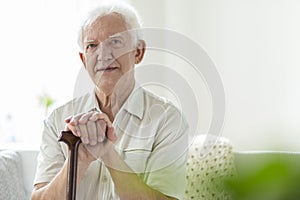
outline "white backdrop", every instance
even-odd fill
[[[177,1],[171,0],[163,1],[155,0],[151,2],[132,0],[133,5],[137,7],[145,21],[145,26],[157,26],[171,29],[187,35],[203,47],[214,62],[223,80],[226,97],[226,119],[222,135],[229,138],[237,150],[267,150],[272,149],[294,151],[300,151],[300,126],[299,122],[300,116],[300,92],[299,88],[300,82],[300,59],[299,55],[300,49],[300,2],[289,0],[243,0],[211,1],[205,0]]]
[[[145,27],[158,27],[171,29],[189,37],[203,47],[214,62],[222,78],[225,89],[226,99],[226,119],[222,135],[229,138],[237,150],[264,150],[273,149],[295,151],[300,151],[300,126],[298,122],[300,118],[300,93],[299,88],[300,78],[300,28],[299,24],[300,16],[300,2],[291,0],[229,0],[225,1],[207,0],[192,0],[188,1],[176,0],[154,0],[148,1],[142,0],[131,0],[132,5],[136,7],[143,19]],[[81,66],[76,42],[77,30],[81,14],[97,0],[43,0],[14,0],[0,3],[1,47],[0,89],[1,93],[0,106],[0,140],[4,140],[5,134],[9,131],[14,132],[17,141],[34,146],[38,146],[41,134],[44,111],[38,104],[38,96],[45,91],[55,99],[55,104],[52,109],[72,98],[74,82]],[[172,57],[148,54],[145,63],[155,60],[175,67],[181,62],[175,62]],[[211,112],[208,105],[201,115],[204,122],[208,125]],[[7,125],[7,115],[12,116],[11,125]]]

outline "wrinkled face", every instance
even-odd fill
[[[126,24],[123,18],[119,14],[114,13],[97,18],[84,32],[83,35],[83,41],[84,51],[81,55],[81,58],[85,67],[93,81],[100,90],[106,94],[111,94],[113,91],[116,84],[122,76],[126,74],[126,82],[130,81],[134,81],[134,74],[133,69],[136,62],[137,51],[131,36],[127,31]]]

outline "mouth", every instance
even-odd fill
[[[109,67],[101,68],[97,71],[104,72],[110,72],[115,70],[119,68],[117,67],[107,66]]]

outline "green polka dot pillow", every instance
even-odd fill
[[[186,185],[185,192],[185,199],[188,200],[196,199],[197,200],[225,200],[230,199],[230,195],[225,191],[223,186],[222,181],[226,178],[232,177],[235,173],[232,146],[228,139],[222,137],[218,137],[211,135],[199,135],[193,139],[192,143],[189,150],[189,155],[187,163]]]

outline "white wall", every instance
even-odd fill
[[[268,149],[289,150],[300,150],[300,127],[299,122],[300,108],[299,104],[300,96],[299,86],[300,82],[299,54],[300,46],[300,28],[299,24],[300,14],[300,2],[290,0],[286,1],[282,0],[238,0],[216,1],[200,0],[183,1],[177,0],[157,1],[148,1],[130,0],[140,12],[145,22],[145,26],[153,26],[171,29],[184,34],[193,39],[203,47],[214,62],[223,80],[226,97],[226,120],[222,134],[230,139],[238,150],[264,150]],[[211,111],[205,110],[208,117]]]
[[[143,17],[145,27],[159,27],[171,29],[189,37],[202,46],[214,62],[222,78],[226,96],[226,120],[222,134],[230,139],[238,150],[274,149],[285,150],[300,150],[300,126],[298,122],[300,118],[300,92],[298,88],[300,84],[300,59],[298,55],[300,51],[300,28],[299,24],[300,14],[300,2],[295,0],[191,0],[187,1],[177,0],[130,0]],[[0,88],[1,92],[0,107],[0,141],[5,129],[5,118],[7,114],[13,113],[15,130],[20,140],[29,144],[38,144],[42,125],[43,111],[38,105],[37,96],[45,90],[57,101],[55,107],[70,99],[73,94],[75,80],[81,65],[77,55],[76,34],[79,17],[93,3],[98,0],[26,0],[12,0],[0,4],[0,20],[2,27],[0,34],[1,42],[1,49]],[[211,108],[207,91],[203,91],[203,96],[200,117],[202,123],[201,132],[205,131],[209,125],[211,114]],[[165,65],[171,65],[178,69],[183,63],[168,55],[161,55],[156,52],[152,52],[153,56],[148,54],[144,63],[160,62]]]
[[[0,54],[1,61],[0,76],[0,89],[1,93],[0,106],[0,142],[10,142],[10,139],[5,139],[8,132],[14,132],[16,142],[21,143],[30,148],[38,148],[42,131],[44,115],[44,110],[39,105],[38,97],[44,92],[48,93],[55,101],[55,105],[51,109],[63,103],[72,98],[74,81],[81,66],[76,42],[77,30],[78,2],[69,0],[59,1],[61,0],[25,0],[0,1],[0,23],[2,27],[0,34],[1,45]],[[12,116],[12,125],[8,127],[6,118],[8,114]]]

